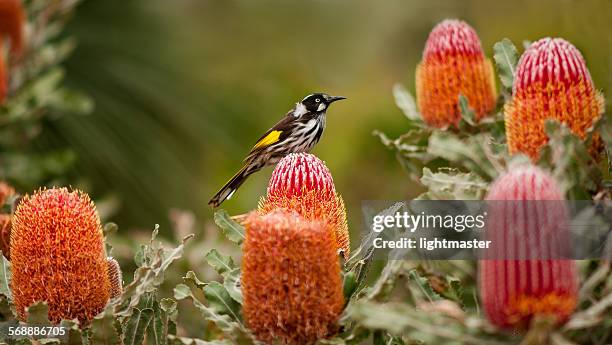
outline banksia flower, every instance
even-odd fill
[[[344,203],[341,197],[336,194],[332,176],[325,163],[312,154],[304,153],[293,153],[282,159],[277,165],[272,174],[269,184],[266,198],[262,199],[259,208],[259,213],[265,214],[279,208],[295,211],[308,220],[321,220],[328,223],[337,244],[337,249],[342,250],[344,257],[348,258],[350,251],[350,243]]]
[[[110,287],[102,231],[99,218],[94,205],[85,193],[64,188],[54,188],[39,191],[30,196],[25,196],[14,214],[11,238],[11,260],[13,277],[11,287],[18,316],[22,320],[26,320],[26,308],[35,302],[46,301],[49,306],[49,319],[54,323],[59,323],[63,319],[77,319],[84,325],[103,309],[110,297]]]
[[[336,247],[326,223],[318,221],[309,221],[293,212],[282,210],[277,210],[264,215],[252,213],[245,219],[246,238],[243,249],[241,285],[244,297],[243,312],[246,323],[257,339],[269,344],[279,342],[283,344],[308,344],[333,335],[338,329],[337,322],[344,305],[340,267],[336,252]]]
[[[24,29],[25,17],[23,8],[20,0],[0,0],[0,44],[4,45],[7,40],[10,42],[11,54],[14,58],[19,58],[23,52],[24,42]],[[8,90],[8,82],[7,63],[5,60],[4,54],[0,54],[0,102],[4,101]]]
[[[466,23],[458,20],[446,20],[436,25],[429,35],[423,54],[422,62],[416,68],[416,88],[418,105],[424,121],[431,126],[442,128],[457,124],[461,118],[461,113],[458,103],[461,94],[466,97],[471,108],[475,111],[477,121],[495,108],[497,98],[494,78],[493,65],[484,55],[479,38],[475,30]]]
[[[121,268],[118,262],[112,257],[107,257],[107,269],[110,285],[110,298],[112,299],[117,297],[121,295],[123,291],[123,281]]]
[[[544,38],[533,43],[522,55],[517,65],[513,89],[513,98],[505,107],[506,129],[509,151],[513,153],[521,152],[526,154],[534,160],[538,160],[540,148],[548,142],[544,130],[545,119],[554,119],[566,124],[574,134],[584,138],[588,130],[603,113],[604,103],[603,96],[596,90],[582,54],[569,42],[560,38]]]
[[[0,208],[1,208],[8,202],[10,198],[16,194],[16,193],[13,187],[12,188],[9,184],[0,181]]]
[[[491,244],[479,266],[479,282],[482,305],[490,321],[499,327],[513,329],[525,329],[534,316],[541,315],[552,317],[559,323],[566,321],[576,307],[577,301],[577,276],[575,262],[568,259],[571,255],[568,210],[562,194],[553,178],[535,166],[524,166],[516,168],[502,176],[492,185],[487,197],[489,207],[485,237]]]
[[[10,260],[10,245],[11,223],[11,216],[6,214],[0,214],[0,249],[2,253],[6,258]]]

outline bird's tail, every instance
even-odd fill
[[[249,169],[249,164],[245,164],[218,192],[214,195],[208,203],[208,205],[214,208],[218,207],[222,203],[226,200],[230,198],[234,193],[242,184],[253,171]]]

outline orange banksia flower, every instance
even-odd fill
[[[325,222],[306,220],[296,213],[283,210],[277,210],[265,215],[252,213],[245,219],[246,238],[243,246],[242,273],[241,281],[244,300],[242,312],[249,328],[259,340],[269,344],[279,342],[283,344],[310,344],[317,340],[331,336],[338,330],[337,322],[344,305],[340,266],[336,252],[336,246]]]
[[[295,211],[308,220],[321,220],[328,223],[336,241],[338,250],[342,250],[344,257],[347,258],[350,253],[350,241],[345,208],[343,200],[336,192],[331,174],[325,163],[312,154],[304,153],[293,153],[282,159],[277,165],[273,172],[268,187],[267,196],[260,201],[259,212],[265,214],[279,208]]]
[[[441,128],[457,124],[461,118],[461,112],[458,104],[459,96],[463,95],[467,98],[470,107],[475,111],[477,120],[481,119],[494,109],[497,96],[492,62],[484,56],[479,38],[475,30],[466,23],[458,20],[445,20],[434,27],[427,40],[422,59],[416,70],[416,89],[418,106],[424,120],[428,125]]]
[[[121,295],[123,291],[123,281],[121,268],[118,262],[112,257],[107,257],[107,263],[108,265],[107,270],[110,283],[110,298],[112,299]]]
[[[6,258],[10,260],[10,245],[11,223],[11,216],[6,214],[0,214],[0,249],[2,253]]]
[[[500,327],[510,329],[526,329],[533,317],[539,315],[552,317],[559,323],[565,322],[576,308],[578,286],[575,262],[569,259],[571,240],[569,232],[569,211],[556,181],[549,175],[535,166],[524,166],[516,168],[502,176],[492,185],[487,196],[489,207],[485,235],[486,239],[491,241],[491,245],[485,254],[486,259],[479,262],[479,288],[483,308],[491,322]]]
[[[566,124],[574,134],[584,138],[589,128],[601,117],[604,107],[604,98],[595,87],[581,53],[569,42],[560,38],[545,38],[533,43],[522,55],[517,65],[513,89],[513,98],[505,107],[506,132],[510,153],[524,152],[534,160],[539,158],[541,147],[547,143],[547,137],[544,131],[545,119],[554,119]]]
[[[20,0],[0,0],[0,44],[3,45],[8,41],[11,48],[11,55],[15,58],[19,58],[23,52],[24,44],[24,33],[25,15]],[[7,62],[6,64],[4,53],[0,51],[0,102],[4,101],[8,90],[8,83]]]
[[[78,319],[82,325],[88,324],[91,319],[102,310],[109,299],[110,289],[102,231],[98,215],[93,203],[85,193],[64,188],[54,188],[46,190],[40,190],[32,195],[27,195],[20,203],[13,217],[13,227],[11,235],[11,251],[12,277],[11,286],[18,315],[21,320],[26,320],[26,308],[35,302],[46,301],[49,306],[49,318],[54,324],[64,319]]]

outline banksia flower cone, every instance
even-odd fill
[[[10,202],[12,197],[16,194],[15,190],[8,184],[0,181],[0,249],[3,255],[8,259],[10,259],[10,245],[11,223],[11,215],[7,214],[1,213],[3,209],[5,209],[9,207],[8,203]]]
[[[243,249],[241,285],[244,297],[243,312],[248,327],[259,340],[269,344],[279,342],[283,344],[311,344],[317,340],[331,336],[338,330],[337,322],[344,304],[340,268],[334,241],[324,222],[307,220],[292,211],[277,210],[265,215],[252,213],[245,219],[246,237]]]
[[[0,0],[0,42],[3,46],[8,40],[11,48],[10,52],[13,57],[19,58],[23,52],[24,42],[24,30],[25,16],[20,0]],[[8,79],[7,64],[3,52],[0,52],[0,104],[6,97],[8,89]]]
[[[497,97],[494,78],[493,65],[484,55],[479,38],[475,30],[466,23],[458,20],[446,20],[436,25],[429,35],[423,54],[422,62],[417,66],[416,77],[417,102],[424,121],[431,126],[442,128],[457,124],[461,118],[461,112],[458,104],[459,96],[463,95],[467,98],[470,107],[475,111],[477,120],[483,117],[494,109]]]
[[[49,306],[49,319],[54,323],[59,323],[63,319],[78,319],[82,325],[88,324],[91,319],[102,310],[109,299],[110,289],[102,231],[99,218],[94,205],[85,193],[64,188],[55,188],[37,191],[34,195],[24,197],[14,214],[11,238],[11,260],[13,276],[11,286],[18,315],[21,320],[27,320],[26,308],[35,302],[46,301]]]
[[[295,211],[307,220],[320,220],[328,223],[336,242],[338,250],[342,250],[344,257],[348,258],[350,251],[350,242],[345,207],[342,198],[336,194],[332,176],[325,163],[312,154],[304,153],[293,153],[283,158],[277,165],[272,174],[269,184],[266,197],[260,202],[259,213],[265,214],[279,208]]]
[[[513,98],[505,107],[506,129],[508,144],[510,153],[524,152],[534,160],[538,160],[540,148],[548,141],[544,130],[545,119],[554,119],[566,124],[575,134],[583,138],[596,120],[600,118],[604,108],[603,96],[596,89],[581,53],[569,42],[560,38],[545,38],[533,43],[522,55],[517,65],[513,89]]]
[[[121,268],[118,262],[112,257],[108,257],[107,262],[108,266],[107,269],[110,285],[110,298],[112,299],[117,297],[121,295],[123,291],[123,281]]]
[[[568,210],[562,194],[553,178],[538,168],[531,166],[523,166],[501,176],[492,186],[487,197],[489,207],[485,235],[486,239],[491,241],[491,245],[485,252],[485,259],[479,263],[479,281],[482,305],[490,321],[499,327],[511,329],[525,329],[534,316],[541,315],[554,318],[558,323],[566,321],[576,307],[577,301],[577,275],[574,261],[567,259],[571,257]]]

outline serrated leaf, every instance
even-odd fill
[[[462,173],[455,170],[447,169],[434,173],[427,168],[424,168],[421,183],[428,188],[428,192],[426,193],[427,199],[440,200],[481,200],[485,194],[488,188],[488,183],[479,176],[473,173]]]
[[[0,265],[0,295],[6,296],[9,301],[12,301],[12,293],[10,288],[11,272],[11,265],[4,255],[2,255],[0,260],[2,261]]]
[[[227,335],[235,337],[245,333],[245,331],[240,324],[232,320],[229,315],[217,313],[211,308],[200,302],[193,294],[190,288],[184,284],[178,284],[174,289],[174,295],[177,300],[191,299],[194,305],[200,312],[205,319],[212,322]]]
[[[481,176],[493,180],[499,173],[487,155],[487,149],[490,149],[490,136],[485,133],[471,135],[465,138],[461,138],[452,133],[447,132],[435,131],[429,138],[429,144],[426,151],[433,156],[443,158],[453,163],[457,166],[462,166],[471,171]]]
[[[414,98],[402,84],[396,83],[393,87],[393,93],[395,100],[396,105],[400,108],[406,117],[411,121],[418,122],[422,122],[421,116],[418,111],[416,103]]]
[[[49,310],[47,302],[37,302],[29,306],[26,311],[27,317],[27,322],[29,325],[44,326],[51,326],[51,322],[49,321],[48,314]]]
[[[83,345],[83,334],[77,322],[70,320],[62,320],[59,325],[67,329],[67,334],[62,341],[65,345]]]
[[[143,261],[141,267],[137,268],[134,274],[134,280],[129,284],[124,287],[124,291],[119,298],[112,300],[115,307],[116,314],[119,316],[130,316],[133,308],[137,306],[142,295],[154,291],[157,287],[163,283],[164,273],[167,270],[171,263],[179,259],[182,255],[187,241],[193,237],[193,235],[185,236],[181,242],[177,247],[167,250],[162,247],[160,242],[154,240],[157,234],[157,226],[153,232],[151,241],[149,245],[143,247],[142,252]]]
[[[154,309],[148,308],[141,310],[135,307],[125,327],[124,336],[124,345],[141,345],[144,340],[145,332],[154,315]]]
[[[356,273],[351,271],[345,274],[343,278],[343,294],[346,301],[350,300],[357,287],[357,280]]]
[[[115,319],[113,315],[112,308],[107,306],[104,312],[93,319],[91,326],[91,345],[117,345],[122,343],[118,332],[115,326]]]
[[[202,289],[206,284],[205,282],[201,281],[193,271],[188,271],[183,279],[183,280],[192,284],[198,288]]]
[[[225,288],[234,301],[238,302],[241,306],[243,302],[243,297],[241,289],[240,282],[241,273],[240,269],[235,269],[225,274],[223,284]]]
[[[211,249],[205,256],[206,262],[216,270],[218,274],[223,275],[228,272],[232,271],[235,267],[233,260],[230,256],[224,256],[219,253],[216,249]]]
[[[505,38],[494,44],[493,48],[494,52],[494,58],[501,83],[509,94],[511,94],[512,90],[516,66],[518,62],[519,55],[517,49],[509,39]]]
[[[235,243],[240,244],[244,241],[245,237],[245,231],[243,226],[232,220],[227,211],[221,209],[214,213],[214,220],[216,224],[220,227],[223,233],[227,239]]]
[[[415,282],[420,291],[430,302],[442,299],[439,294],[436,293],[431,286],[427,278],[424,277],[419,274],[418,271],[413,269],[409,273],[408,275],[411,280]]]
[[[162,298],[159,304],[161,309],[167,314],[169,320],[176,322],[178,314],[178,305],[176,301],[170,298]]]
[[[209,306],[214,312],[221,314],[226,314],[232,317],[236,321],[240,321],[240,306],[229,294],[223,285],[218,282],[213,281],[204,286],[203,290]]]

